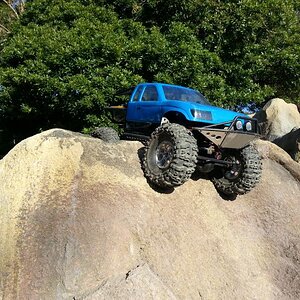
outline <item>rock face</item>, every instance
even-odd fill
[[[156,191],[148,185],[141,170],[138,156],[142,154],[143,146],[137,142],[121,142],[117,144],[108,144],[98,140],[58,129],[54,129],[28,139],[19,144],[0,161],[0,299],[7,299],[300,299],[300,289],[300,166],[277,146],[267,142],[259,142],[257,146],[264,157],[262,182],[247,195],[238,197],[235,201],[226,201],[218,194],[209,180],[196,177],[172,192],[164,193]]]
[[[300,116],[298,108],[295,104],[287,104],[284,100],[277,98],[271,100],[264,106],[262,110],[257,113],[254,117],[258,119],[263,134],[267,140],[272,141],[277,145],[286,151],[294,160],[299,161],[300,153]]]
[[[262,110],[258,112],[255,116],[258,119],[259,123],[263,124],[263,132],[268,140],[272,141],[285,135],[292,131],[294,129],[300,128],[300,115],[296,105],[295,104],[287,103],[282,99],[276,98],[271,100],[264,106]]]
[[[300,162],[299,158],[300,156],[300,128],[298,129],[292,130],[292,131],[281,137],[274,140],[273,141],[273,142],[288,153],[289,153],[292,158],[297,161]]]

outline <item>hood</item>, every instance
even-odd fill
[[[204,105],[195,103],[191,105],[191,109],[194,109],[203,111],[207,111],[211,112],[212,116],[212,121],[209,122],[215,124],[224,122],[231,121],[236,117],[238,116],[240,117],[249,118],[250,117],[242,113],[240,113],[226,109],[225,109],[210,105]]]

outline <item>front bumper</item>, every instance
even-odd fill
[[[198,131],[206,138],[212,142],[220,148],[240,149],[245,147],[251,142],[256,139],[260,138],[260,136],[257,131],[258,131],[257,121],[255,119],[251,119],[254,124],[254,132],[250,132],[239,130],[235,130],[235,124],[237,120],[243,119],[247,121],[249,118],[237,117],[233,121],[202,127],[193,127],[192,130]],[[221,126],[224,125],[225,129],[215,128]]]

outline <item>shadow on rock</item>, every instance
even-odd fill
[[[160,187],[155,185],[148,180],[147,181],[147,182],[152,189],[156,192],[157,192],[161,194],[170,194],[175,191],[174,187]]]
[[[138,149],[137,153],[138,155],[141,167],[142,167],[142,162],[144,158],[146,150],[146,147],[140,147],[142,148]]]
[[[192,174],[191,179],[194,181],[198,181],[200,179],[210,180],[210,177],[208,173],[204,173],[199,171],[199,170],[196,169],[194,173]]]
[[[221,192],[217,190],[218,193],[221,198],[226,201],[232,201],[236,200],[237,196],[238,195],[234,194],[229,195]]]
[[[194,181],[198,181],[200,179],[211,180],[211,175],[210,173],[206,173],[200,172],[200,171],[196,169],[194,173],[192,174],[191,179]],[[232,195],[229,195],[222,192],[217,189],[216,190],[221,198],[226,201],[232,201],[236,200],[237,196],[236,194]]]

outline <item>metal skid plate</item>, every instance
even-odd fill
[[[207,138],[211,141],[218,146],[220,146],[224,140],[227,133],[221,130],[201,129],[198,130]]]
[[[257,134],[237,131],[223,129],[207,129],[203,128],[203,129],[198,128],[198,131],[202,133],[205,137],[215,144],[220,148],[240,149],[248,145],[250,142],[259,137]]]

